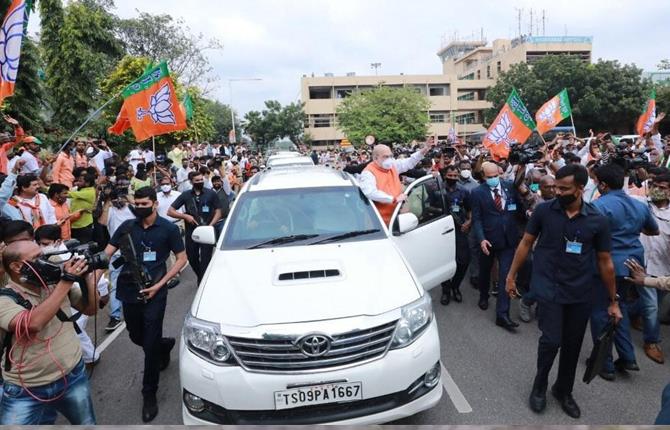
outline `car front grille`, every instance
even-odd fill
[[[286,338],[277,340],[273,339],[257,339],[233,337],[228,337],[229,342],[241,365],[247,369],[256,371],[291,372],[318,370],[354,364],[383,356],[386,352],[392,339],[397,320],[368,329],[358,330],[331,336],[331,347],[327,353],[318,357],[310,357],[302,352],[298,344],[301,337]]]

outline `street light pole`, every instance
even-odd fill
[[[232,79],[228,79],[229,88],[230,94],[230,105],[231,115],[232,129],[233,135],[235,142],[230,143],[236,143],[237,139],[235,121],[234,111],[233,104],[233,94],[232,83],[235,82],[258,81],[262,81],[262,78],[236,78]]]

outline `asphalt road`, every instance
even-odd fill
[[[464,302],[443,307],[439,303],[439,289],[432,291],[441,338],[443,364],[453,381],[437,406],[430,410],[394,423],[418,425],[429,424],[504,425],[651,424],[658,412],[662,388],[670,381],[667,364],[659,365],[648,360],[641,349],[641,333],[633,332],[640,372],[619,375],[614,383],[597,378],[589,385],[582,383],[581,378],[585,368],[584,361],[591,348],[591,340],[588,334],[583,348],[574,395],[582,410],[582,418],[575,421],[564,414],[557,403],[549,395],[547,408],[542,415],[533,414],[526,405],[535,369],[536,350],[539,331],[535,323],[523,324],[515,335],[494,326],[494,298],[487,312],[478,309],[476,291],[463,284]],[[98,343],[105,347],[101,360],[94,370],[91,383],[98,424],[121,425],[141,424],[141,388],[143,355],[140,348],[131,343],[125,329],[110,343],[102,329],[108,320],[104,312],[98,319]],[[181,406],[176,347],[169,368],[162,373],[158,394],[159,414],[151,424],[181,424]],[[164,335],[179,337],[183,319],[195,292],[194,274],[188,268],[182,275],[182,284],[170,292],[164,326]],[[662,326],[662,337],[670,337],[668,326]],[[511,316],[516,319],[518,310],[516,303]],[[93,332],[93,319],[88,330]]]

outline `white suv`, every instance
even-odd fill
[[[322,166],[261,172],[245,186],[233,206],[212,259],[187,316],[180,344],[180,378],[182,389],[182,412],[184,424],[375,424],[400,419],[436,405],[441,397],[439,337],[428,290],[451,278],[456,270],[453,219],[447,211],[438,178],[426,177],[413,183],[408,189],[409,200],[395,211],[389,230],[351,176]],[[192,235],[195,242],[216,244],[214,228],[198,227]]]

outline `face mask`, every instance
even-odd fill
[[[197,191],[202,191],[204,187],[204,183],[194,183],[193,185],[193,189]]]
[[[462,170],[460,173],[461,177],[466,180],[471,178],[472,177],[472,173],[471,170]]]
[[[500,184],[500,180],[499,177],[493,177],[495,178],[490,178],[486,179],[486,181],[487,185],[491,188],[496,188]]]
[[[535,183],[531,183],[529,188],[530,188],[531,191],[535,193],[539,191],[540,187],[539,184]]]
[[[451,187],[455,186],[457,184],[457,180],[455,179],[446,178],[445,181],[448,186]]]
[[[161,191],[165,193],[169,193],[172,189],[171,185],[161,185]]]
[[[131,207],[131,211],[137,218],[141,220],[145,219],[150,216],[153,212],[153,207],[144,207],[140,208],[136,207],[132,206],[134,207]]]
[[[577,196],[573,194],[568,194],[570,195],[562,195],[557,197],[557,199],[560,205],[563,209],[565,209],[577,200]]]
[[[652,187],[649,191],[649,200],[653,202],[659,202],[663,201],[668,200],[668,195],[666,191],[658,188]]]
[[[59,265],[39,258],[34,261],[29,263],[24,261],[20,271],[21,277],[21,281],[37,287],[43,287],[56,284],[61,280],[61,269]]]
[[[381,165],[383,169],[389,170],[393,168],[394,163],[394,159],[392,158],[388,158],[383,161]]]

